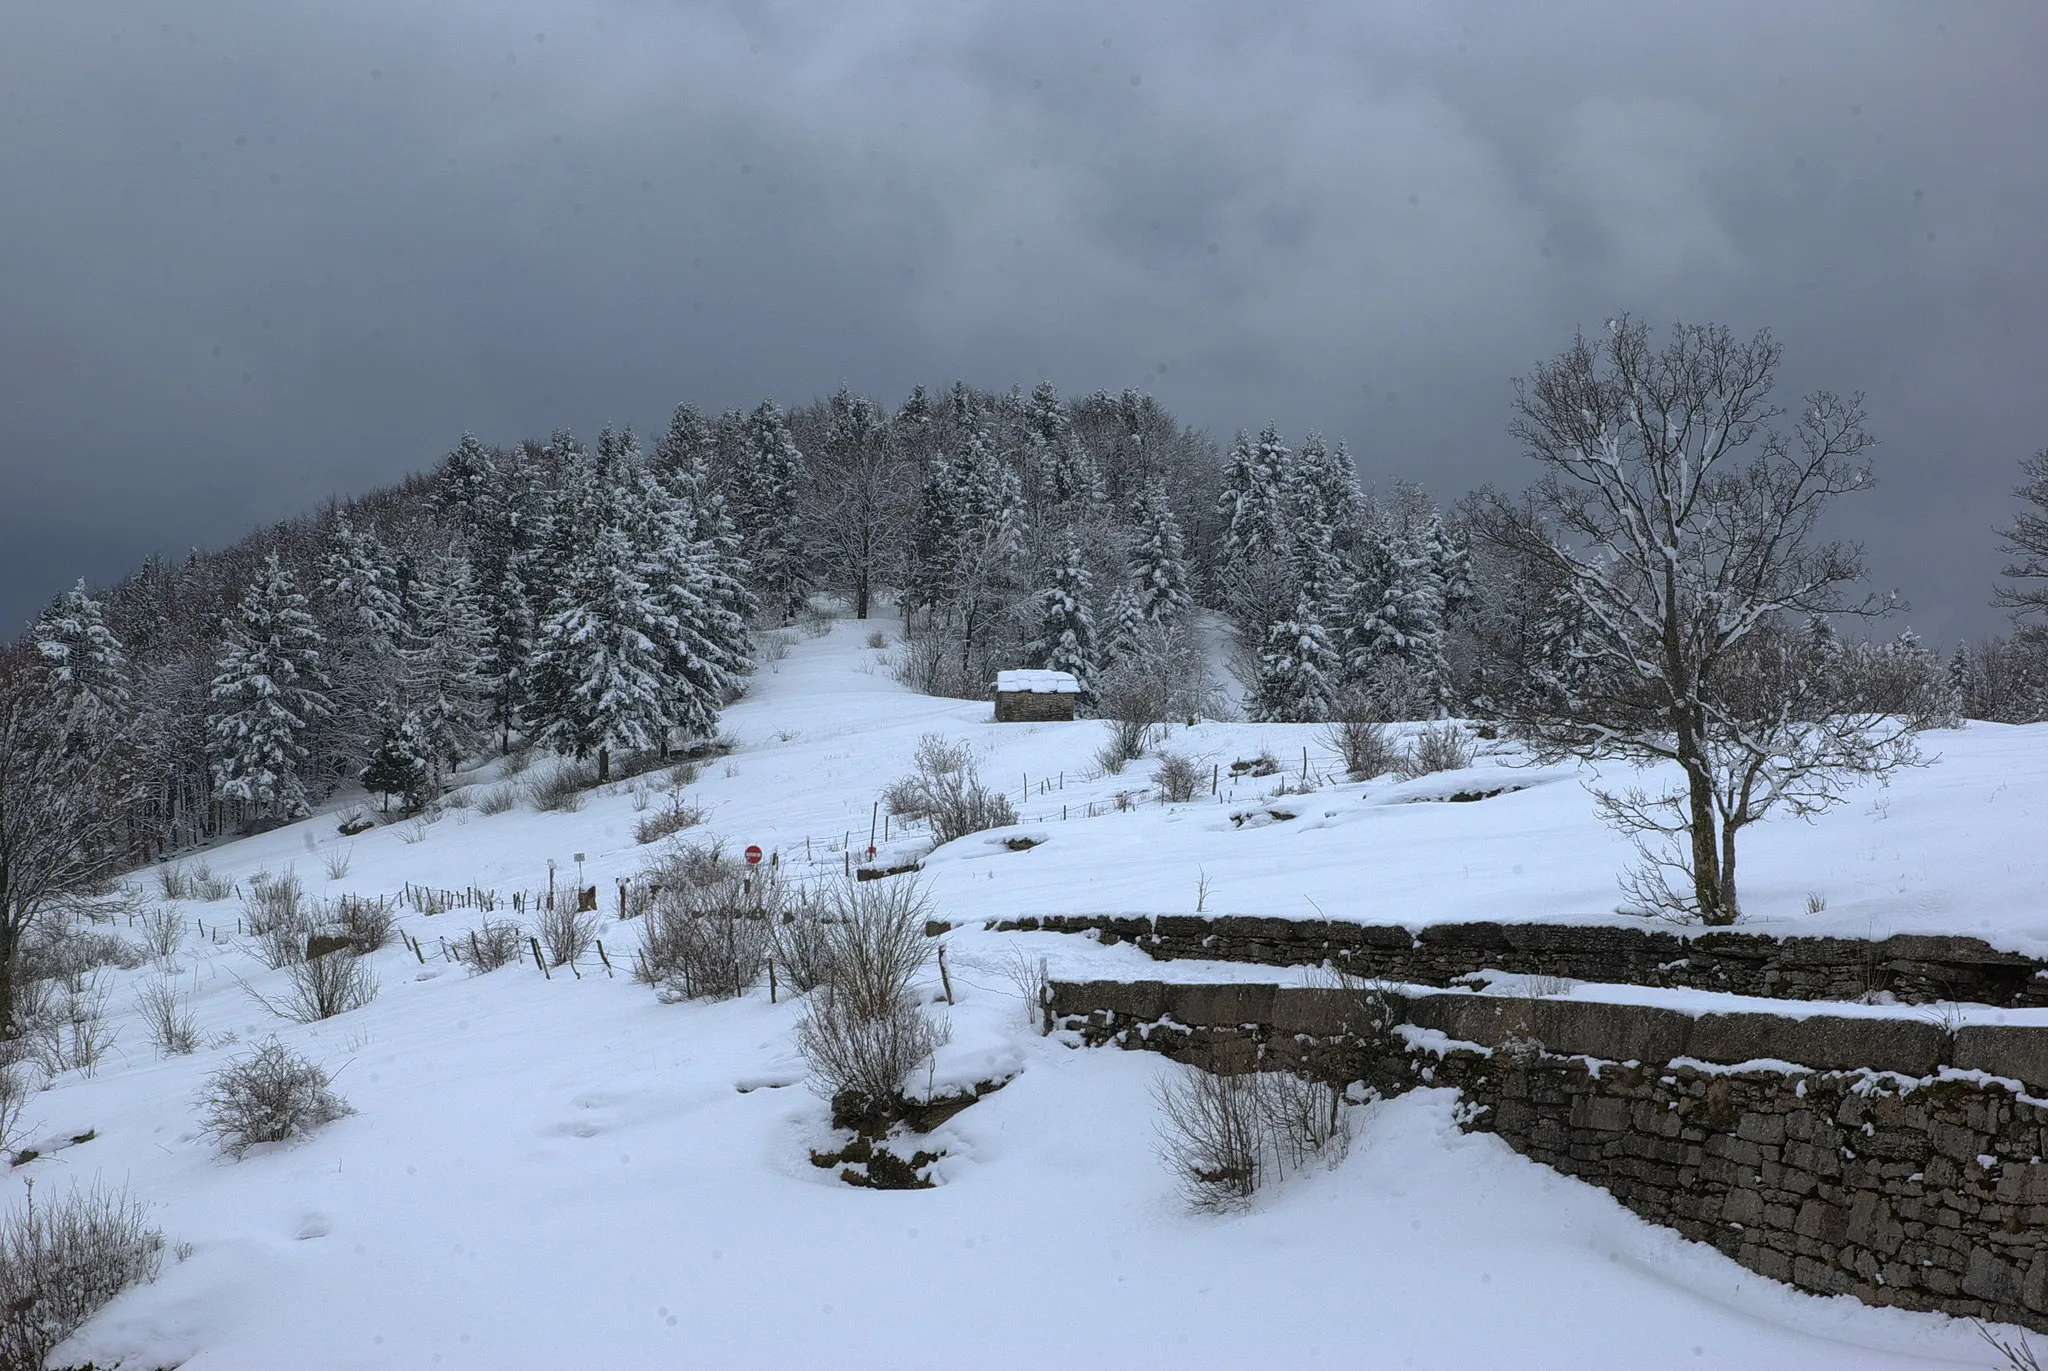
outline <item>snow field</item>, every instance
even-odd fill
[[[1150,1054],[1074,1050],[1038,1035],[1003,969],[1010,949],[1047,960],[1054,975],[1295,980],[1302,973],[1170,962],[1059,935],[947,934],[957,1005],[934,1004],[952,1032],[926,1080],[935,1090],[1010,1078],[919,1145],[946,1151],[928,1192],[856,1191],[807,1160],[834,1136],[791,1043],[798,1006],[766,999],[674,1006],[594,963],[545,981],[529,961],[477,978],[435,955],[481,915],[402,916],[430,956],[425,967],[395,944],[372,958],[383,992],[366,1008],[308,1027],[273,1019],[244,992],[283,984],[240,946],[189,938],[181,960],[203,1031],[240,1040],[157,1061],[129,1005],[152,969],[113,974],[117,1049],[92,1078],[69,1072],[30,1105],[47,1156],[5,1176],[10,1203],[76,1182],[127,1185],[187,1257],[110,1306],[55,1358],[218,1368],[780,1366],[1605,1366],[1888,1367],[1983,1364],[1985,1350],[1966,1324],[1795,1293],[1631,1216],[1607,1196],[1455,1128],[1448,1091],[1363,1107],[1351,1156],[1333,1171],[1289,1178],[1242,1215],[1190,1216],[1156,1157],[1149,1083],[1173,1067]],[[1175,729],[1165,745],[1220,764],[1270,748],[1283,773],[1214,801],[1058,818],[1143,786],[1151,763],[1089,779],[1099,724],[992,725],[988,705],[908,695],[860,644],[870,626],[841,623],[764,671],[724,720],[741,745],[685,792],[710,812],[701,834],[795,855],[851,832],[862,847],[871,804],[927,731],[972,741],[989,784],[1007,787],[1044,845],[1018,853],[974,835],[932,856],[926,874],[941,918],[1117,910],[1192,912],[1204,873],[1210,911],[1431,922],[1446,918],[1607,917],[1626,847],[1597,826],[1583,790],[1564,773],[1515,774],[1542,783],[1475,803],[1406,802],[1434,782],[1333,785],[1296,797],[1297,819],[1238,828],[1228,818],[1282,778],[1334,765],[1309,726],[1211,724]],[[1977,725],[1935,740],[1943,759],[1810,824],[1769,824],[1752,834],[1742,870],[1757,926],[1774,931],[1964,931],[2024,950],[2048,945],[2048,920],[2027,896],[2047,860],[2020,841],[2048,754],[2048,732]],[[239,880],[292,865],[313,896],[425,886],[536,889],[549,859],[601,888],[602,934],[616,961],[638,938],[610,916],[609,884],[645,863],[627,785],[571,814],[449,812],[409,844],[398,825],[340,839],[330,814],[204,854],[214,872]],[[199,1137],[192,1099],[206,1075],[271,1032],[329,1068],[356,1113],[305,1139],[225,1162]],[[181,908],[232,929],[235,900]],[[1812,919],[1791,910],[1818,886],[1829,906]],[[347,851],[348,875],[326,881],[322,858]],[[1036,785],[1065,771],[1065,799]]]

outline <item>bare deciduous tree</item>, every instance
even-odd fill
[[[1994,589],[1994,603],[2012,610],[2016,619],[2038,614],[2048,615],[2048,448],[2021,462],[2026,481],[2013,493],[2032,507],[2019,514],[2011,525],[1999,531],[2002,550],[2015,559],[2001,573],[2015,583]]]
[[[1881,615],[1892,602],[1854,590],[1864,574],[1859,547],[1819,540],[1816,527],[1833,498],[1870,487],[1864,456],[1873,445],[1859,397],[1817,392],[1804,401],[1789,439],[1770,425],[1781,412],[1769,400],[1781,348],[1766,332],[1744,342],[1719,325],[1681,325],[1660,351],[1641,323],[1619,319],[1598,342],[1583,338],[1517,386],[1515,433],[1545,472],[1522,504],[1489,501],[1480,532],[1561,596],[1550,630],[1557,640],[1530,666],[1531,682],[1499,706],[1505,724],[1543,756],[1675,763],[1684,777],[1681,790],[1599,792],[1606,816],[1634,836],[1646,862],[1623,887],[1647,910],[1723,925],[1736,919],[1735,835],[1777,807],[1807,815],[1834,803],[1851,778],[1879,776],[1914,759],[1911,731],[1927,721],[1853,711],[1785,626],[1813,615]]]

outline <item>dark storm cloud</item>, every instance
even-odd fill
[[[0,56],[0,624],[15,625],[73,577],[113,578],[150,550],[223,543],[247,527],[430,464],[465,426],[499,442],[614,418],[651,426],[682,398],[716,408],[856,386],[895,399],[920,379],[1144,388],[1218,434],[1270,419],[1348,438],[1369,480],[1406,476],[1448,497],[1480,481],[1521,485],[1527,464],[1505,437],[1510,378],[1615,312],[1772,326],[1786,345],[1785,399],[1815,384],[1868,391],[1884,484],[1843,520],[1931,638],[1980,631],[2017,459],[2048,442],[2048,166],[2048,19],[2033,5],[1336,5],[1267,12],[1242,6],[536,3],[115,3],[18,7]]]

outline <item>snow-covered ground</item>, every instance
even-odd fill
[[[31,1103],[31,1141],[47,1154],[6,1176],[10,1204],[78,1182],[128,1186],[180,1250],[154,1285],[123,1294],[56,1358],[209,1368],[784,1366],[1615,1366],[1876,1367],[1986,1364],[1969,1325],[1793,1292],[1633,1217],[1607,1196],[1455,1128],[1446,1091],[1362,1108],[1351,1156],[1332,1171],[1288,1178],[1243,1215],[1190,1215],[1156,1156],[1148,1085],[1169,1066],[1150,1054],[1076,1050],[1037,1036],[1002,966],[1010,948],[1047,959],[1055,976],[1292,977],[1269,969],[1153,963],[1131,948],[1051,935],[948,934],[955,998],[937,1081],[1010,1080],[933,1133],[938,1187],[913,1193],[853,1190],[807,1161],[831,1137],[825,1104],[805,1087],[788,1000],[672,1005],[595,963],[547,981],[528,963],[475,979],[435,954],[478,915],[403,916],[429,962],[393,945],[373,958],[383,990],[369,1006],[311,1027],[275,1019],[250,995],[282,984],[232,936],[237,900],[181,906],[225,940],[189,938],[180,959],[209,1048],[159,1061],[130,1005],[152,969],[115,974],[116,1047],[94,1076],[63,1075]],[[1274,800],[1272,788],[1336,770],[1314,727],[1217,723],[1174,729],[1165,744],[1221,772],[1220,795],[1169,808],[1149,794],[1150,760],[1101,776],[1102,724],[994,725],[987,704],[919,698],[896,685],[865,640],[882,620],[799,640],[725,717],[739,749],[707,766],[686,797],[709,812],[698,835],[764,846],[795,876],[828,876],[866,844],[875,799],[927,732],[965,740],[1043,844],[1023,852],[974,836],[932,855],[925,874],[941,917],[1117,911],[1251,913],[1423,923],[1460,918],[1611,918],[1627,846],[1599,826],[1576,775],[1489,758],[1452,789],[1524,788],[1473,803],[1442,803],[1446,782],[1331,784]],[[1937,760],[1812,822],[1769,822],[1747,836],[1742,868],[1749,923],[1771,932],[1967,931],[2020,951],[2048,952],[2048,852],[2035,844],[2048,729],[1980,725],[1928,737]],[[439,821],[339,837],[332,814],[204,854],[214,872],[238,880],[291,867],[315,896],[433,887],[532,890],[577,874],[604,894],[648,860],[625,783],[570,814],[449,809]],[[193,1097],[207,1074],[270,1033],[327,1065],[356,1112],[304,1140],[225,1161],[198,1134]],[[1265,751],[1280,774],[1230,782],[1230,763]],[[635,930],[605,919],[606,947],[630,953]],[[892,851],[924,846],[891,828]]]

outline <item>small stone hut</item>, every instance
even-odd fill
[[[1001,722],[1071,721],[1075,718],[1080,686],[1074,674],[1049,670],[1011,670],[999,672],[994,685],[995,720]]]

